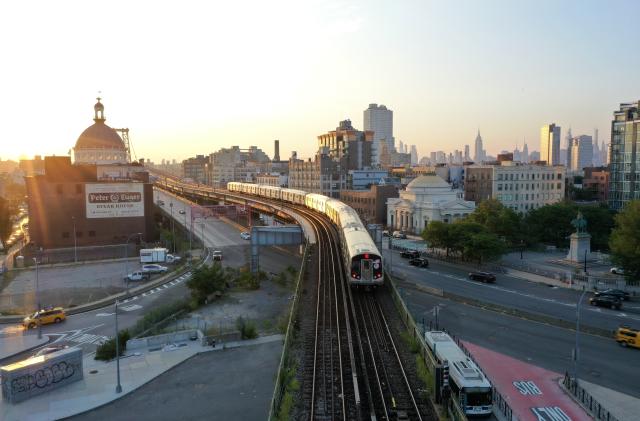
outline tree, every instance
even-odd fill
[[[12,232],[13,226],[13,221],[15,214],[15,208],[11,207],[8,201],[0,197],[0,240],[4,246],[9,238]]]
[[[628,278],[638,279],[640,275],[640,200],[635,200],[628,203],[620,213],[615,218],[615,227],[611,235],[609,243],[613,262],[623,267]]]
[[[522,223],[520,215],[511,209],[506,207],[496,199],[489,199],[481,202],[472,214],[470,214],[467,220],[481,224],[491,233],[503,238],[507,241],[513,244],[518,244],[523,238],[521,227]]]
[[[451,245],[451,241],[449,233],[449,224],[439,221],[433,221],[428,224],[428,226],[423,230],[422,235],[423,239],[427,242],[429,246],[437,248],[445,248],[447,256],[448,256]]]
[[[464,256],[472,260],[477,260],[480,265],[484,261],[493,260],[500,257],[505,252],[506,248],[504,242],[494,234],[489,232],[482,232],[473,234],[465,241]]]
[[[554,204],[548,205],[529,211],[524,220],[525,225],[528,238],[534,242],[539,242],[548,244],[552,244],[558,247],[565,247],[569,244],[568,237],[573,231],[571,224],[571,220],[575,219],[577,212],[577,208],[573,205],[563,202]]]
[[[217,262],[210,267],[206,266],[202,266],[194,270],[192,277],[187,282],[187,286],[191,291],[191,296],[197,304],[204,304],[208,296],[217,292],[222,292],[226,288],[229,277],[228,273],[224,270],[220,264]]]

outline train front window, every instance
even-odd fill
[[[354,278],[359,278],[360,276],[360,262],[359,260],[354,258],[352,261],[351,266],[351,277]]]

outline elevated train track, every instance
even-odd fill
[[[375,294],[383,293],[348,288],[346,261],[340,247],[344,237],[340,235],[340,229],[327,216],[299,204],[285,204],[261,197],[249,199],[241,194],[204,187],[200,193],[197,187],[182,185],[164,180],[156,184],[179,195],[202,199],[244,204],[251,201],[251,206],[262,211],[305,220],[308,225],[305,235],[314,237],[316,244],[316,267],[313,280],[306,291],[314,295],[314,307],[305,309],[303,316],[313,318],[301,323],[303,359],[299,374],[301,385],[300,396],[302,400],[299,410],[300,419],[321,420],[412,420],[435,419],[431,408],[417,401],[391,329]]]

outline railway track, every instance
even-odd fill
[[[355,295],[354,306],[360,328],[359,334],[365,357],[365,364],[370,382],[371,398],[371,412],[378,420],[423,420],[424,409],[420,407],[413,392],[405,367],[398,351],[398,345],[395,340],[383,311],[376,298],[376,292],[362,292]]]
[[[353,420],[360,419],[359,411],[360,401],[356,371],[356,367],[350,323],[349,310],[344,279],[340,264],[341,260],[338,247],[329,222],[307,210],[300,209],[313,223],[318,241],[317,252],[317,280],[315,284],[315,321],[312,326],[308,324],[305,333],[305,359],[302,382],[303,386],[302,394],[307,420]]]

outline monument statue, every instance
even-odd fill
[[[579,211],[576,218],[571,221],[571,225],[573,225],[576,229],[576,233],[586,233],[587,222],[584,218],[581,212]]]
[[[586,262],[586,261],[591,253],[590,243],[591,237],[587,232],[587,221],[581,212],[578,212],[576,218],[571,221],[571,225],[577,230],[569,236],[570,240],[570,249],[566,259],[574,263],[581,262]]]

